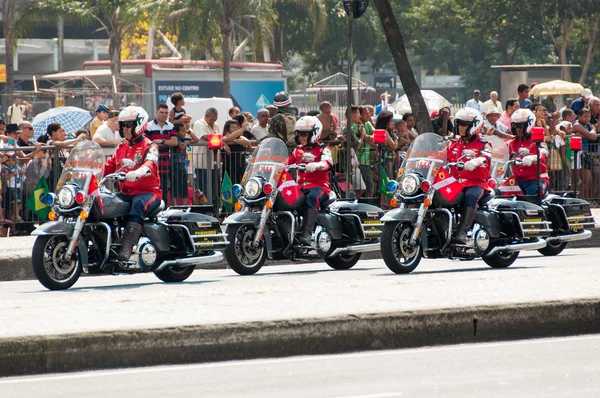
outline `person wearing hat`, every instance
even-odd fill
[[[282,139],[288,145],[288,152],[291,153],[296,147],[294,131],[296,122],[296,118],[290,111],[290,107],[292,100],[289,94],[284,91],[282,91],[275,94],[273,104],[278,108],[278,112],[272,117],[269,126],[268,137],[276,137]]]
[[[508,133],[508,127],[499,121],[500,116],[500,112],[492,103],[487,103],[484,107],[484,112],[485,116],[484,121],[484,130],[486,135],[496,135],[502,138],[512,138],[513,136]]]
[[[481,113],[483,112],[483,104],[480,100],[480,94],[481,96],[480,90],[474,90],[473,94],[473,98],[468,101],[467,100],[466,107],[472,108],[476,110]]]
[[[109,112],[110,111],[109,107],[101,103],[96,110],[96,117],[92,120],[90,129],[91,137],[93,137],[99,127],[105,123],[108,118]]]
[[[588,103],[590,99],[593,95],[591,90],[589,89],[585,89],[583,93],[582,92],[581,97],[575,100],[571,103],[570,109],[574,111],[576,115],[578,115],[581,109],[586,108],[588,107]]]

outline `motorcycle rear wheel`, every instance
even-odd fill
[[[556,245],[552,244],[548,241],[546,247],[539,249],[538,250],[539,253],[545,256],[555,256],[559,254],[566,248],[567,244],[567,242],[563,242]]]
[[[422,246],[418,243],[412,247],[407,245],[413,230],[410,224],[398,222],[386,222],[383,228],[381,238],[381,254],[387,267],[393,272],[397,274],[406,274],[412,272],[419,264],[422,258]]]
[[[82,273],[82,268],[77,247],[75,248],[75,252],[70,262],[66,262],[62,258],[67,249],[69,242],[68,236],[62,235],[45,235],[36,237],[32,252],[32,267],[35,275],[39,282],[45,287],[50,290],[66,290],[76,283]]]
[[[336,270],[347,270],[352,268],[359,260],[362,254],[363,253],[358,253],[354,254],[340,254],[333,257],[326,257],[324,260],[330,267]]]
[[[256,227],[252,224],[236,224],[227,226],[226,233],[230,240],[229,244],[224,251],[224,256],[228,264],[234,271],[240,275],[253,275],[261,269],[267,257],[267,252],[265,244],[264,237],[259,240],[259,245],[256,249],[250,245],[253,240],[256,232]]]
[[[159,279],[167,283],[180,282],[184,281],[189,278],[195,269],[195,265],[191,265],[191,266],[179,268],[172,268],[168,267],[160,271],[155,271],[154,273],[157,277]]]
[[[481,257],[487,265],[493,268],[507,268],[511,265],[516,261],[518,257],[520,252],[516,251],[517,252],[504,253],[506,252],[498,252],[491,256],[487,256]]]

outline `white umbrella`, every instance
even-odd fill
[[[574,94],[582,94],[585,90],[583,86],[579,84],[561,80],[555,80],[535,85],[530,91],[530,95],[538,96],[543,95],[551,95]]]
[[[67,134],[74,134],[78,129],[87,125],[92,119],[92,117],[89,111],[77,107],[67,106],[53,108],[45,112],[38,114],[34,119],[32,123],[34,128],[34,133],[36,138],[42,135],[46,134],[46,129],[49,124],[57,122],[61,124]]]
[[[421,90],[421,93],[428,109],[430,113],[435,110],[438,110],[444,107],[451,107],[451,103],[442,96],[436,92],[432,90]],[[397,113],[402,114],[412,112],[410,104],[407,95],[403,95],[398,99],[391,104],[390,105]]]

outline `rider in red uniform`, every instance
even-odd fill
[[[158,147],[143,135],[149,117],[143,108],[131,106],[123,109],[119,115],[120,135],[125,138],[125,142],[118,146],[115,153],[107,162],[104,168],[104,175],[113,173],[120,168],[122,159],[129,159],[135,161],[135,166],[126,173],[126,180],[120,183],[121,192],[116,196],[125,201],[131,203],[129,218],[125,228],[123,242],[118,254],[118,260],[125,261],[130,259],[133,246],[138,240],[142,230],[142,222],[146,215],[157,208],[161,202],[160,178],[158,172]]]
[[[470,108],[464,108],[457,112],[454,122],[454,132],[456,137],[449,145],[447,149],[448,162],[466,161],[462,170],[452,166],[451,171],[453,175],[463,187],[464,197],[462,207],[461,221],[454,239],[458,243],[466,243],[466,232],[472,225],[475,219],[478,201],[488,189],[488,181],[491,177],[490,173],[492,154],[491,145],[480,135],[483,125],[483,117],[477,110]]]
[[[512,114],[511,119],[511,130],[515,137],[508,143],[510,152],[508,153],[522,155],[522,165],[517,166],[513,164],[512,171],[518,185],[525,195],[537,195],[536,185],[537,177],[537,144],[531,140],[531,130],[535,124],[535,115],[528,109],[519,109]],[[540,151],[540,194],[543,196],[547,194],[549,179],[547,164],[548,152],[546,148],[546,143],[541,143],[542,147]]]
[[[306,164],[306,171],[298,171],[299,178],[298,183],[303,192],[307,197],[307,206],[304,213],[303,226],[300,243],[307,246],[311,244],[311,235],[315,226],[320,205],[329,197],[330,185],[329,171],[333,164],[331,152],[326,146],[318,142],[322,132],[322,125],[318,118],[311,116],[304,116],[297,121],[294,132],[296,141],[299,146],[293,150],[288,160],[288,164]]]

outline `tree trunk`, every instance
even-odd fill
[[[120,102],[120,86],[121,64],[122,37],[120,33],[120,29],[112,29],[110,33],[109,54],[111,62],[111,73],[114,79],[114,83],[116,87],[112,87],[113,97],[113,106],[115,109],[119,109],[121,105]],[[117,93],[114,92],[116,88]]]
[[[402,34],[398,24],[394,16],[389,0],[373,0],[382,23],[388,44],[392,53],[401,82],[407,96],[416,120],[416,125],[419,132],[432,132],[433,130],[428,110],[421,94],[420,89],[412,70],[407,55]]]
[[[588,45],[586,57],[579,80],[579,84],[584,84],[586,79],[589,68],[596,54],[596,50],[598,43],[598,30],[600,18],[600,13],[596,13],[593,18],[593,25],[590,30],[589,19],[586,19],[585,24],[585,30],[586,36],[588,40]]]
[[[222,28],[223,42],[222,46],[223,48],[223,98],[230,98],[231,84],[230,77],[231,49],[231,30],[226,29]]]
[[[15,5],[13,0],[5,0],[2,5],[3,21],[3,32],[5,40],[6,68],[6,82],[5,93],[10,95],[13,91],[14,79],[14,27],[15,17],[14,13]],[[10,99],[7,99],[6,107],[11,104]]]
[[[60,15],[58,20],[57,27],[57,32],[58,50],[57,48],[58,56],[58,72],[64,72],[64,20],[62,15]]]

